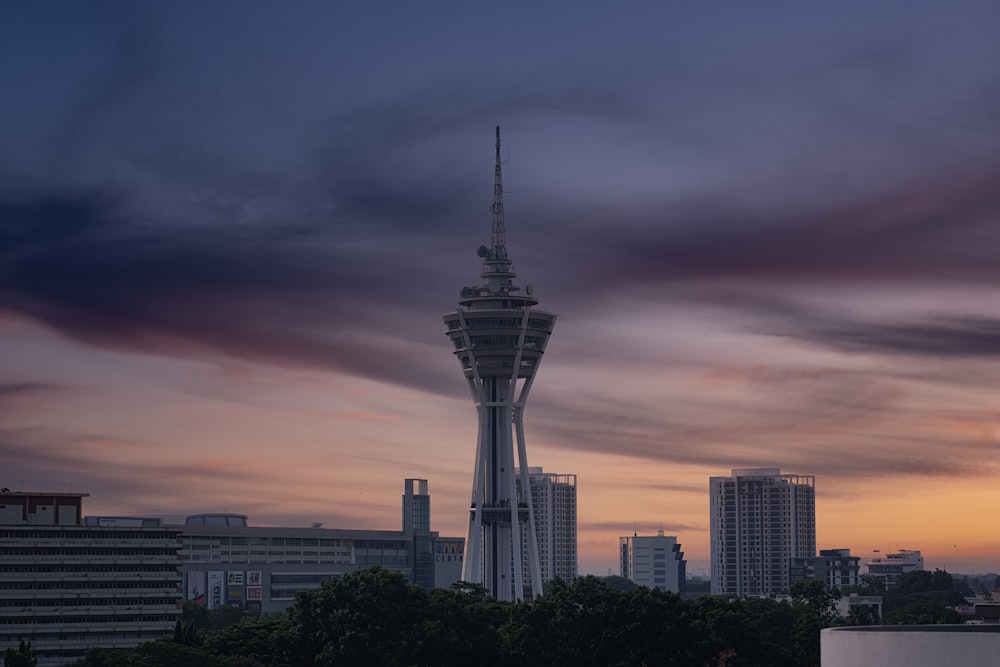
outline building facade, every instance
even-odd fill
[[[545,473],[541,467],[530,467],[527,474],[530,484],[531,504],[534,516],[540,570],[543,584],[558,578],[569,584],[577,578],[578,567],[577,544],[577,475],[571,474]],[[522,548],[529,543],[526,524],[522,528]],[[532,590],[530,578],[526,572],[524,579],[526,590]],[[517,485],[518,497],[523,497],[520,481]],[[523,558],[527,562],[527,550]],[[515,473],[520,477],[519,470]]]
[[[864,563],[865,574],[871,579],[881,583],[887,588],[897,585],[904,573],[924,569],[924,562],[920,550],[903,549],[894,553],[888,553],[883,556],[880,551],[875,551],[871,560]]]
[[[447,587],[459,580],[464,559],[464,538],[442,537],[430,529],[430,499],[427,480],[406,479],[402,499],[402,530],[325,529],[316,524],[311,527],[251,527],[246,516],[239,514],[206,514],[189,516],[183,529],[181,557],[185,599],[207,606],[234,605],[256,612],[280,611],[292,606],[297,591],[318,589],[323,581],[376,565],[401,574],[411,582],[427,587]]]
[[[818,556],[798,558],[793,558],[790,571],[790,584],[802,579],[813,578],[823,580],[826,590],[841,589],[848,587],[855,587],[859,585],[860,557],[850,555],[850,549],[829,549],[820,551]]]
[[[619,538],[620,562],[620,575],[638,585],[681,594],[685,594],[686,572],[686,563],[683,552],[676,536],[666,536],[661,528],[656,536],[628,536]]]
[[[542,578],[535,532],[522,527],[534,525],[523,422],[527,398],[557,316],[535,308],[539,303],[530,284],[522,287],[513,283],[516,276],[506,246],[500,152],[500,129],[497,125],[494,194],[492,206],[492,236],[490,246],[481,245],[477,254],[483,261],[480,283],[462,288],[458,308],[443,317],[447,333],[475,404],[479,421],[470,507],[466,557],[462,579],[483,585],[499,600],[519,600],[525,598],[524,581],[531,581],[531,591],[542,591]],[[517,479],[523,492],[518,496],[513,469],[522,470]],[[527,545],[520,544],[526,534]]]
[[[171,636],[180,612],[180,526],[160,526],[156,520],[121,519],[83,524],[82,499],[89,494],[44,494],[0,492],[0,651],[17,646],[21,640],[30,642],[40,667],[66,664],[81,659],[88,648],[130,648],[144,642]]]
[[[781,473],[779,468],[732,469],[731,477],[710,477],[711,589],[713,594],[738,596],[774,594],[787,591],[791,582],[791,559],[811,557],[816,554],[815,513],[815,476]]]
[[[403,507],[403,533],[412,537],[413,545],[412,551],[414,559],[412,581],[428,589],[434,588],[435,572],[434,550],[432,546],[432,534],[430,528],[430,498],[427,479],[406,479],[404,484]]]
[[[413,582],[415,558],[413,536],[400,531],[333,529],[302,527],[255,527],[233,521],[222,523],[219,519],[228,515],[198,515],[209,519],[209,523],[189,523],[183,527],[181,556],[184,579],[184,598],[209,608],[224,605],[238,606],[254,612],[281,611],[293,605],[297,591],[318,589],[323,581],[376,565],[401,574]],[[229,515],[233,518],[246,518],[241,515]]]

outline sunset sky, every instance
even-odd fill
[[[404,477],[429,479],[433,530],[465,536],[477,418],[441,319],[482,270],[475,248],[489,241],[495,124],[502,125],[508,247],[520,284],[533,283],[541,307],[560,316],[524,412],[529,462],[548,471],[578,474],[580,568],[590,574],[617,573],[617,537],[662,529],[680,539],[692,574],[708,573],[708,477],[757,466],[816,476],[818,548],[851,548],[855,555],[921,548],[928,565],[960,572],[1000,571],[1000,535],[992,518],[1000,490],[1000,2],[614,3],[335,2],[5,3],[0,12],[0,485],[16,490],[87,491],[90,514],[245,512],[254,524],[399,529]]]

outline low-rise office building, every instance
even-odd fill
[[[65,664],[82,658],[88,648],[131,648],[143,642],[171,635],[180,611],[180,526],[164,526],[127,519],[85,525],[82,519],[82,499],[89,494],[71,493],[50,494],[0,492],[0,650],[18,646],[20,641],[30,642],[40,667]]]
[[[71,493],[48,494],[0,492],[0,651],[29,641],[41,667],[59,666],[81,659],[89,648],[130,648],[144,642],[172,635],[184,599],[206,606],[233,605],[253,611],[279,611],[292,605],[297,591],[318,588],[323,580],[375,565],[403,574],[409,581],[426,586],[448,587],[461,577],[465,538],[442,537],[429,529],[429,497],[426,480],[405,480],[403,531],[328,529],[318,527],[253,527],[245,514],[200,514],[187,517],[184,525],[169,525],[159,517],[109,516],[83,516],[82,499],[89,494]]]
[[[859,586],[860,557],[851,555],[850,549],[827,549],[819,551],[819,556],[792,558],[790,568],[790,585],[802,579],[813,578],[823,580],[826,591]]]
[[[686,563],[681,546],[675,536],[666,536],[661,528],[656,536],[628,536],[619,538],[621,576],[638,585],[681,594],[685,594],[686,572]]]
[[[901,549],[900,551],[883,555],[878,550],[874,553],[872,559],[864,564],[866,573],[870,578],[883,582],[886,588],[896,585],[905,573],[924,569],[924,563],[920,550]]]
[[[402,530],[327,529],[320,527],[251,527],[245,514],[205,514],[189,516],[183,528],[181,556],[185,598],[210,608],[220,605],[236,605],[255,612],[281,611],[292,605],[297,591],[320,588],[322,581],[376,565],[401,574],[410,581],[428,587],[447,587],[460,579],[464,550],[464,538],[442,537],[430,529],[430,499],[426,480],[407,479],[404,486]]]

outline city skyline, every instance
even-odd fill
[[[434,492],[432,525],[444,535],[465,535],[477,420],[440,321],[481,266],[475,248],[489,242],[493,126],[504,126],[507,238],[519,277],[534,284],[560,323],[524,417],[533,466],[578,475],[579,563],[583,573],[618,571],[618,536],[664,529],[684,545],[689,575],[709,572],[709,478],[739,467],[777,467],[816,477],[817,548],[850,548],[855,555],[919,548],[929,568],[1000,571],[1000,543],[975,511],[1000,499],[1000,413],[991,400],[1000,381],[999,150],[996,77],[998,6],[969,3],[848,2],[809,8],[788,1],[727,9],[639,4],[628,13],[594,3],[570,13],[520,2],[489,10],[461,5],[364,7],[99,3],[0,8],[0,83],[12,94],[0,119],[0,488],[88,492],[92,514],[239,512],[258,525],[397,526],[400,480],[428,479]]]

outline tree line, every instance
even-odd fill
[[[448,589],[427,590],[407,582],[402,575],[375,567],[324,582],[318,590],[300,592],[287,612],[240,619],[238,609],[217,613],[189,606],[172,639],[146,643],[130,650],[92,650],[77,667],[120,667],[182,665],[194,667],[281,667],[355,665],[389,666],[520,665],[552,667],[556,665],[696,665],[737,667],[745,665],[803,666],[818,665],[820,629],[837,624],[865,624],[879,621],[871,617],[840,618],[832,605],[839,595],[827,592],[819,580],[804,580],[792,585],[790,602],[767,599],[727,599],[706,595],[691,599],[653,589],[617,590],[598,577],[584,576],[573,583],[553,582],[544,596],[531,603],[499,602],[481,586],[461,582]],[[893,612],[907,608],[907,596],[927,608],[929,622],[957,622],[954,617],[933,614],[939,604],[943,609],[952,595],[934,588],[952,584],[947,572],[905,577]]]

